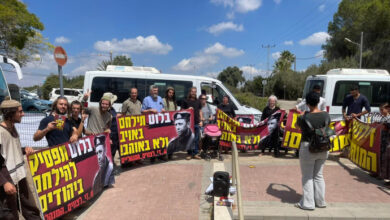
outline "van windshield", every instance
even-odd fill
[[[212,83],[202,83],[201,86],[201,93],[206,95],[207,99],[208,104],[209,103],[217,106],[218,105],[223,102],[222,101],[223,97],[227,94],[224,89],[219,86],[219,85]],[[237,106],[235,105],[233,101],[230,101],[230,104],[232,104],[235,110],[238,110]],[[239,105],[241,105],[237,100],[236,100]],[[232,97],[228,98],[231,99],[231,98]]]
[[[335,86],[335,90],[332,103],[335,106],[342,106],[344,98],[348,95],[350,90],[353,85],[359,85],[359,89],[360,93],[367,97],[368,101],[369,99],[370,106],[374,107],[378,107],[382,104],[390,100],[390,82],[366,81],[338,81]]]
[[[319,85],[321,88],[320,96],[323,97],[324,80],[314,79],[312,80],[307,80],[305,85],[303,93],[303,97],[301,98],[305,98],[306,94],[313,90],[313,88],[315,85]]]
[[[9,93],[7,85],[5,79],[2,69],[0,67],[0,103],[4,100],[6,96],[9,96]]]

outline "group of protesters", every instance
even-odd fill
[[[73,143],[84,135],[94,135],[105,132],[110,133],[112,158],[119,149],[119,144],[116,117],[124,115],[139,115],[145,113],[156,113],[181,109],[192,109],[194,116],[194,132],[188,132],[188,136],[191,143],[185,149],[187,153],[186,159],[201,159],[199,152],[200,132],[205,125],[212,123],[215,119],[207,100],[208,96],[203,90],[197,98],[197,87],[191,87],[187,97],[178,104],[173,87],[167,87],[164,99],[158,95],[159,91],[157,85],[151,85],[149,89],[149,95],[142,100],[138,100],[138,88],[131,88],[129,98],[123,102],[120,112],[116,112],[112,106],[117,99],[117,96],[109,92],[104,93],[99,102],[99,106],[83,107],[83,102],[87,100],[92,92],[86,92],[82,101],[73,101],[70,105],[65,97],[59,97],[52,105],[51,113],[41,121],[38,128],[33,137],[34,142],[46,137],[49,147],[69,142]],[[14,100],[6,100],[1,103],[0,108],[3,115],[3,120],[0,125],[1,154],[0,161],[0,209],[0,219],[18,219],[18,208],[26,219],[40,219],[39,210],[34,204],[32,195],[28,188],[26,180],[26,171],[24,170],[23,153],[29,154],[35,152],[31,147],[21,148],[18,132],[15,128],[15,123],[20,123],[24,114],[20,103]],[[303,101],[294,108],[303,112],[297,123],[302,130],[302,141],[299,148],[302,179],[303,195],[301,201],[295,205],[303,209],[313,209],[317,207],[326,207],[324,195],[325,187],[322,172],[323,165],[328,156],[328,151],[317,154],[313,154],[308,151],[309,129],[305,122],[309,120],[315,129],[330,123],[330,118],[326,110],[325,100],[320,96],[321,87],[316,84]],[[359,93],[359,86],[353,86],[348,96],[344,99],[342,111],[344,119],[358,118],[371,111],[368,100],[364,95]],[[268,99],[267,105],[264,109],[261,120],[271,121],[272,115],[279,110],[276,96],[272,95]],[[386,123],[385,134],[381,137],[388,138],[382,143],[388,143],[389,131],[390,105],[385,102],[380,108],[380,112],[383,117],[380,122]],[[174,115],[177,133],[187,135],[180,122],[189,124],[190,114],[183,112]],[[232,118],[236,117],[233,105],[229,101],[229,96],[224,96],[222,102],[217,107]],[[390,148],[384,145],[381,149],[382,154],[381,163],[386,163],[386,173],[390,174]],[[157,159],[166,161],[172,158],[173,151],[168,151],[167,155],[157,157]],[[277,139],[272,138],[269,144],[278,152]],[[179,138],[173,140],[171,146],[182,145]],[[102,138],[98,138],[97,144],[104,142]],[[154,156],[149,162],[155,163],[156,159]],[[389,178],[389,174],[384,178]],[[87,125],[83,124],[87,121]]]

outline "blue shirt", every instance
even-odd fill
[[[348,96],[344,98],[342,107],[344,110],[347,106],[348,107],[347,111],[347,115],[351,115],[353,113],[358,114],[362,112],[362,108],[364,107],[368,112],[371,112],[370,105],[368,100],[364,95],[360,94],[358,98],[355,100],[352,95],[348,95]]]
[[[156,109],[159,112],[161,112],[163,108],[163,102],[161,97],[159,96],[158,95],[156,100],[155,100],[150,96],[148,96],[144,98],[142,105],[141,111],[152,109]]]

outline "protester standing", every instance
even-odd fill
[[[84,112],[89,115],[87,127],[87,131],[93,134],[97,134],[105,132],[110,132],[112,117],[111,112],[110,114],[111,103],[117,99],[117,96],[112,94],[113,93],[104,93],[99,103],[99,107],[93,106],[86,108]],[[87,100],[90,93],[86,93],[88,94],[85,94],[83,100]]]
[[[300,202],[296,204],[296,207],[307,210],[313,210],[317,207],[322,208],[326,208],[325,195],[325,182],[323,176],[323,168],[329,153],[328,151],[324,151],[316,153],[311,153],[309,150],[310,141],[312,137],[312,131],[307,124],[305,120],[309,121],[314,129],[326,127],[325,126],[330,123],[330,117],[328,113],[321,110],[317,107],[321,96],[317,93],[312,91],[306,95],[306,103],[311,111],[299,117],[297,123],[302,132],[302,138],[300,146],[299,158],[302,177],[302,182],[303,194]]]
[[[0,219],[19,219],[18,208],[25,219],[40,219],[40,210],[36,207],[33,195],[29,188],[26,178],[26,171],[24,165],[24,158],[18,133],[15,127],[15,123],[20,123],[22,118],[24,115],[21,104],[14,100],[6,100],[1,103],[0,108],[3,115],[3,121],[0,125],[0,207]],[[30,147],[25,147],[25,153],[29,154],[35,151]]]
[[[165,109],[167,111],[176,111],[177,109],[176,99],[175,95],[175,91],[173,87],[168,87],[166,91],[165,96],[163,99],[164,110]]]
[[[206,99],[206,95],[202,94],[199,96],[200,104],[201,102],[201,107],[202,117],[203,127],[208,124],[213,122],[213,116],[212,111],[210,106],[207,102]]]
[[[154,85],[151,85],[150,88],[150,95],[144,98],[141,109],[142,113],[158,113],[164,111],[165,111],[163,104],[162,98],[159,96],[158,95],[158,87]]]
[[[89,133],[85,131],[84,125],[85,119],[86,119],[88,115],[84,114],[81,115],[81,118],[79,117],[80,115],[83,111],[82,104],[77,100],[76,100],[71,103],[70,108],[71,110],[69,116],[68,114],[68,118],[73,128],[75,128],[77,131],[78,137],[81,138],[83,133],[87,135],[89,135]]]
[[[130,97],[126,100],[124,101],[122,105],[121,114],[126,115],[140,115],[141,113],[142,104],[141,103],[137,98],[138,98],[138,92],[137,88],[131,88],[130,93]]]
[[[304,112],[309,111],[309,109],[306,103],[306,99],[303,99],[299,104],[295,106],[295,109],[300,110],[298,111]],[[318,108],[322,111],[326,111],[326,102],[324,98],[320,96],[320,102],[319,100]],[[316,84],[315,86],[314,84],[312,91],[317,93],[320,94],[321,94],[321,90],[322,90],[320,85]]]
[[[261,122],[262,121],[266,119],[274,113],[280,109],[277,105],[277,97],[274,95],[270,95],[268,99],[267,105],[263,110],[261,118]]]
[[[49,147],[54,146],[68,142],[73,142],[78,140],[78,134],[77,129],[73,129],[71,124],[67,117],[68,109],[68,100],[64,97],[59,97],[54,101],[50,115],[41,120],[38,129],[34,135],[33,138],[34,141],[38,141],[45,137],[46,137]]]
[[[162,99],[159,95],[158,97],[158,87],[154,85],[151,85],[150,88],[150,95],[144,98],[141,109],[142,113],[158,113],[164,111],[165,111],[163,104]],[[162,160],[167,161],[167,158],[164,156],[158,156],[158,159]],[[150,160],[151,163],[154,163],[156,158],[154,157],[153,156]]]
[[[360,118],[361,116],[371,112],[371,110],[369,102],[367,98],[362,94],[360,94],[358,85],[353,85],[350,90],[350,95],[346,96],[343,101],[342,110],[342,112],[344,119],[357,118],[361,119]],[[363,112],[362,110],[364,106],[365,110]]]
[[[181,107],[183,109],[193,109],[194,117],[194,134],[195,132],[194,145],[195,145],[193,150],[189,150],[187,151],[188,155],[185,159],[189,160],[193,158],[196,159],[200,159],[202,158],[198,155],[199,149],[200,128],[201,128],[203,124],[201,119],[203,118],[202,112],[201,110],[202,106],[197,98],[197,89],[196,87],[192,87],[189,92],[187,98],[188,99],[183,100]]]
[[[228,95],[224,95],[223,98],[222,103],[218,105],[218,108],[228,115],[229,117],[234,118],[236,117],[235,110],[234,111],[234,106],[230,103],[229,102],[229,97]]]

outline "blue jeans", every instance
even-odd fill
[[[189,155],[193,156],[197,154],[198,154],[199,150],[199,145],[200,131],[201,127],[199,125],[195,125],[194,128],[195,137],[194,140],[194,148],[193,150],[189,150],[188,153]]]

